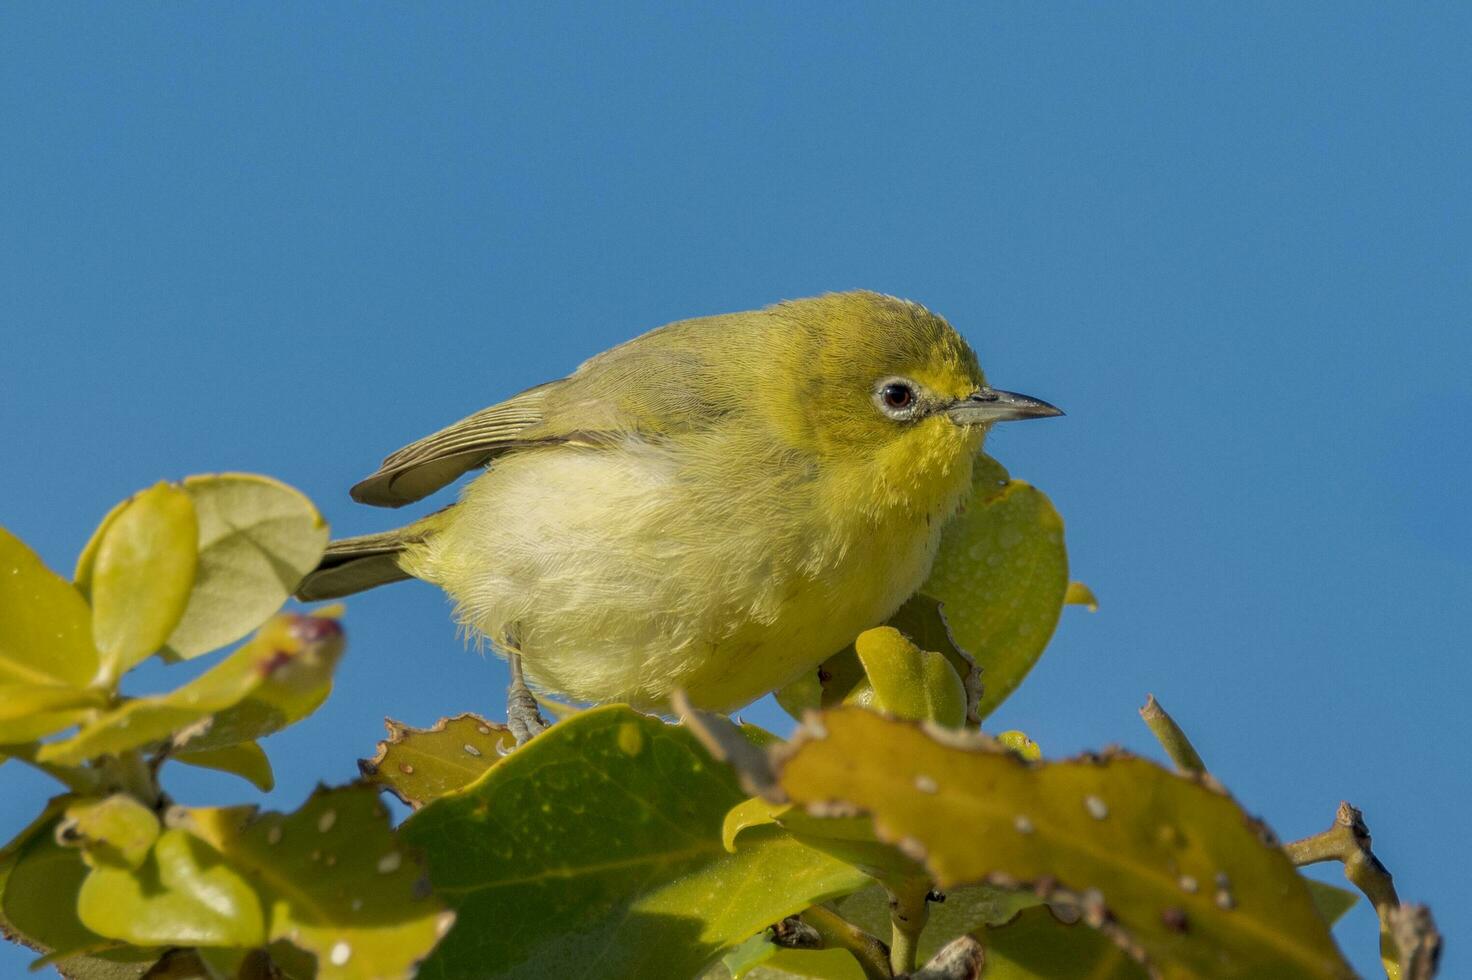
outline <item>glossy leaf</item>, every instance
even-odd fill
[[[745,798],[728,766],[716,764],[688,731],[618,706],[589,709],[555,726],[490,769],[477,783],[422,808],[407,820],[401,833],[426,851],[434,887],[460,914],[456,925],[420,971],[423,978],[543,977],[587,974],[592,963],[603,976],[678,977],[695,975],[722,952],[809,904],[854,890],[868,880],[852,868],[801,844],[773,826],[742,832],[734,855],[721,846],[726,811]]]
[[[110,518],[78,584],[88,594],[93,611],[93,636],[106,678],[114,679],[162,647],[183,616],[194,583],[198,557],[199,529],[190,495],[179,487],[162,482],[132,498],[120,512]]]
[[[1006,479],[1006,472],[994,460],[984,457],[977,463],[971,499],[945,530],[931,574],[918,591],[940,602],[956,642],[980,663],[985,684],[977,714],[984,719],[1018,685],[1041,654],[1058,622],[1069,581],[1062,520],[1045,495],[1025,482]]]
[[[106,704],[107,695],[105,691],[57,684],[32,684],[0,683],[0,745],[30,742],[69,727],[86,717],[90,709]]]
[[[153,811],[129,795],[116,794],[106,798],[77,800],[67,807],[57,829],[57,840],[65,845],[81,848],[84,862],[90,866],[111,865],[134,870],[141,866],[160,833],[159,821]]]
[[[1086,977],[1090,980],[1148,980],[1149,975],[1144,967],[1102,932],[1079,922],[1070,925],[1060,921],[1045,907],[1035,907],[1022,912],[1010,922],[977,930],[976,935],[986,948],[985,980],[1054,980],[1061,977]]]
[[[943,889],[962,884],[1030,882],[1047,894],[1064,889],[1093,900],[1094,914],[1111,922],[1167,976],[1345,977],[1350,975],[1302,879],[1278,846],[1226,795],[1142,759],[1125,756],[1030,765],[979,736],[940,741],[913,725],[852,708],[826,712],[821,719],[822,733],[801,735],[780,765],[780,783],[794,802],[807,806],[847,803],[872,814],[877,835],[923,861]]]
[[[82,597],[72,585],[46,568],[34,552],[4,528],[0,528],[0,649],[0,684],[49,685],[78,688],[89,686],[98,674],[98,656],[92,641],[91,612]]]
[[[258,636],[197,678],[172,692],[129,701],[89,723],[70,738],[43,746],[37,756],[40,761],[73,764],[105,754],[113,754],[173,738],[175,744],[196,751],[233,745],[265,736],[312,713],[330,693],[332,672],[342,649],[342,630],[334,619],[284,613],[263,627]]]
[[[354,786],[317,792],[296,812],[255,814],[253,808],[240,807],[190,811],[186,826],[207,839],[259,894],[265,913],[266,941],[287,941],[317,958],[317,980],[391,980],[413,976],[414,968],[454,919],[422,886],[423,868],[393,835],[387,811],[371,787]]]
[[[465,713],[452,718],[442,718],[429,729],[417,729],[389,719],[385,721],[390,737],[378,744],[378,751],[372,760],[360,760],[359,767],[365,781],[389,790],[403,802],[416,809],[431,801],[470,784],[515,747],[515,738],[503,725],[488,721],[475,714]]]
[[[97,933],[141,946],[163,945],[247,947],[259,945],[265,938],[262,904],[250,884],[207,843],[183,829],[163,830],[145,861],[136,869],[106,864],[97,865],[82,884],[76,908],[83,924]]]
[[[899,717],[914,720],[930,720],[947,727],[960,728],[966,720],[966,694],[961,678],[942,654],[922,650],[893,627],[882,627],[864,632],[855,641],[855,650],[872,689],[871,707]]]
[[[245,741],[240,743],[212,749],[177,751],[170,756],[173,760],[190,765],[230,773],[245,779],[262,791],[269,792],[274,786],[274,776],[269,759],[257,742]]]
[[[174,657],[189,659],[234,642],[264,622],[286,600],[306,573],[316,567],[325,547],[329,529],[311,502],[296,490],[277,481],[248,473],[187,477],[182,484],[192,500],[198,518],[199,550],[196,578],[182,618],[168,639],[166,652]]]

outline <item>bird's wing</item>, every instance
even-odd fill
[[[378,506],[399,507],[418,500],[449,484],[466,472],[485,465],[497,455],[513,448],[563,440],[555,435],[533,433],[544,420],[543,403],[551,385],[542,385],[527,390],[507,400],[482,410],[413,443],[388,456],[374,473],[354,486],[350,495],[357,501]]]
[[[746,386],[731,379],[741,376],[743,358],[754,349],[749,337],[762,326],[764,312],[694,319],[663,326],[587,360],[569,377],[537,386],[461,420],[388,456],[374,473],[351,489],[355,501],[396,508],[423,498],[510,449],[572,441],[596,445],[616,435],[636,434],[654,438],[713,425],[742,408]]]

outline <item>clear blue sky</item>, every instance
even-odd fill
[[[340,534],[382,529],[398,515],[352,505],[345,489],[396,447],[658,323],[862,286],[915,298],[949,317],[971,339],[996,383],[1060,403],[1068,418],[999,431],[991,451],[1052,496],[1067,520],[1074,570],[1103,600],[1097,616],[1070,609],[1045,661],[994,722],[1024,729],[1054,755],[1111,742],[1155,752],[1134,711],[1151,690],[1183,721],[1217,774],[1286,838],[1322,829],[1342,797],[1362,806],[1404,898],[1430,901],[1451,939],[1445,976],[1472,974],[1472,913],[1461,841],[1472,796],[1465,753],[1472,593],[1472,186],[1472,14],[1457,5],[789,5],[327,5],[21,5],[0,15],[0,519],[62,571],[112,502],[160,478],[223,469],[272,473],[311,494]],[[500,712],[504,668],[462,649],[437,591],[409,583],[351,601],[350,647],[335,695],[313,719],[268,742],[281,785],[265,802],[293,809],[317,780],[347,781],[390,715],[418,725],[466,708]],[[0,833],[19,825],[44,785],[8,765],[0,775]],[[203,775],[173,782],[186,803],[255,799],[246,784]],[[1339,935],[1361,970],[1374,973],[1372,916],[1362,906]],[[25,957],[0,949],[0,973],[14,972]]]

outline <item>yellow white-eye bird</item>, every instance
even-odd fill
[[[1048,403],[989,387],[971,348],[944,319],[911,302],[861,290],[781,303],[767,309],[673,322],[595,356],[564,379],[536,386],[397,451],[351,492],[357,501],[394,508],[418,500],[473,469],[488,468],[466,486],[458,503],[400,529],[335,542],[298,590],[302,599],[326,599],[413,576],[438,585],[454,600],[458,620],[510,658],[535,688],[576,699],[664,709],[677,688],[697,707],[726,712],[788,683],[893,614],[927,577],[943,528],[969,493],[973,463],[991,423],[1062,414]]]

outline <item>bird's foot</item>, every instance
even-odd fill
[[[512,680],[507,697],[507,723],[518,747],[524,744],[549,727],[549,723],[542,717],[537,700],[527,686],[521,672],[520,656],[513,654],[512,659]]]

